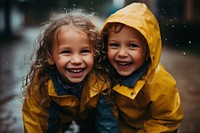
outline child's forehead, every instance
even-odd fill
[[[140,31],[133,27],[120,23],[110,23],[108,26],[108,36],[109,38],[111,34],[116,34],[122,32],[125,34],[127,34],[129,37],[129,35],[133,35],[134,37],[135,39],[135,37],[145,43],[145,45],[148,45],[146,38],[144,36]]]
[[[58,33],[62,32],[61,33],[63,32],[74,31],[75,31],[79,33],[86,34],[86,32],[80,27],[75,26],[71,24],[70,25],[66,25],[60,26],[57,30]]]
[[[121,23],[109,23],[107,27],[108,27],[108,30],[116,32],[118,32],[123,29],[125,28],[128,29],[133,30],[137,30],[137,32],[141,32],[139,31],[135,28],[125,24]]]
[[[64,25],[60,27],[55,31],[54,35],[54,39],[59,39],[59,38],[64,36],[62,35],[69,35],[67,36],[71,35],[68,33],[76,33],[82,36],[88,36],[87,32],[80,28],[73,25]]]
[[[55,44],[59,46],[60,46],[60,42],[62,41],[71,42],[81,41],[80,40],[83,39],[82,41],[87,41],[90,47],[93,47],[92,43],[87,32],[86,32],[82,29],[73,25],[64,25],[60,27],[59,27],[55,33],[54,36],[54,43],[52,44],[56,45]]]
[[[139,35],[144,37],[142,33],[140,31],[133,27],[120,23],[112,23],[108,25],[108,28],[109,32],[113,32],[117,33],[121,31],[122,30],[126,30],[132,32],[130,31],[137,33]]]

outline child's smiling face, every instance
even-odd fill
[[[88,74],[92,69],[94,64],[94,58],[93,51],[91,46],[91,42],[90,42],[87,34],[74,26],[69,25],[67,26],[62,26],[61,28],[55,35],[54,41],[52,49],[52,57],[49,63],[53,65],[54,64],[55,64],[61,76],[64,80],[65,82],[74,83],[78,83],[82,81]]]
[[[125,25],[124,24],[122,28],[120,31],[116,32],[114,30],[110,30],[109,32],[108,39],[108,58],[110,62],[112,65],[121,76],[128,76],[130,75],[142,66],[142,65],[145,61],[146,57],[146,50],[147,44],[145,39],[141,33],[135,29]],[[115,27],[116,28],[115,26],[112,26],[111,29]],[[123,25],[118,25],[121,26]]]

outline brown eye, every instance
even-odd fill
[[[120,45],[116,43],[110,43],[109,46],[112,47],[118,47]]]
[[[72,52],[69,50],[64,50],[59,53],[63,54],[70,54]]]
[[[89,49],[83,49],[85,50],[81,50],[81,54],[87,55],[91,53],[91,50]]]
[[[136,44],[130,44],[129,47],[131,48],[135,48],[139,46]]]

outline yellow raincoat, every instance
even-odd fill
[[[55,91],[55,88],[53,83],[51,79],[49,80],[48,81],[43,89],[45,89],[47,96],[50,102],[44,106],[40,106],[40,103],[43,102],[37,85],[36,83],[34,91],[30,94],[32,94],[33,98],[31,98],[27,97],[24,102],[22,112],[24,123],[24,132],[27,133],[41,133],[50,132],[54,133],[59,132],[63,132],[63,128],[64,129],[68,128],[68,125],[71,124],[72,120],[75,120],[79,125],[84,124],[88,126],[94,123],[93,119],[94,115],[94,110],[96,107],[98,98],[101,91],[106,89],[107,88],[108,88],[107,84],[106,84],[99,80],[96,81],[96,78],[94,74],[90,74],[87,81],[82,93],[81,100],[72,95],[63,95],[59,96]],[[89,128],[94,129],[96,128],[90,126]]]
[[[150,50],[150,54],[151,62],[146,73],[138,80],[133,88],[130,88],[124,85],[117,85],[112,88],[116,93],[116,104],[118,109],[118,113],[120,128],[120,133],[132,133],[136,132],[143,133],[141,132],[153,133],[168,132],[172,132],[178,128],[183,118],[183,114],[181,106],[180,98],[179,94],[177,90],[176,82],[172,76],[165,70],[163,66],[159,64],[161,53],[162,46],[159,25],[156,19],[146,5],[141,3],[133,3],[119,10],[115,13],[110,16],[105,22],[103,28],[102,32],[108,23],[119,22],[134,28],[141,32],[146,39]]]

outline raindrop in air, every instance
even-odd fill
[[[75,10],[76,6],[76,5],[73,3],[72,5]]]

